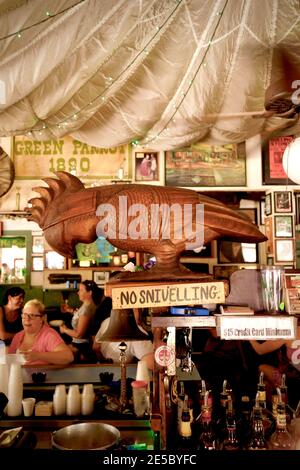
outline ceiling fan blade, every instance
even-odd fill
[[[8,154],[4,151],[2,147],[0,147],[0,197],[1,197],[7,193],[11,187],[13,183],[15,178],[15,174],[14,165]]]
[[[273,116],[274,112],[272,111],[244,111],[246,112],[228,113],[211,113],[199,116],[199,118],[206,121],[209,120],[213,120],[218,118],[223,119],[231,119],[244,117],[263,118],[267,118]]]
[[[293,99],[293,95],[295,91],[295,81],[300,79],[300,67],[297,61],[293,55],[293,51],[291,48],[285,49],[281,47],[273,49],[272,67],[270,84],[266,90],[265,99],[265,109],[268,111],[273,111],[275,115],[280,115],[285,118],[284,114],[291,110],[295,113],[299,112],[299,107],[300,103],[295,102]]]

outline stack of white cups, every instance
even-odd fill
[[[76,416],[80,414],[81,412],[81,397],[79,389],[79,385],[75,384],[76,385],[70,385],[67,396],[67,404],[66,411],[68,416]]]
[[[146,361],[141,360],[137,362],[136,380],[139,381],[146,381],[149,385],[150,381],[150,376],[148,368]]]
[[[94,410],[95,398],[95,393],[92,384],[84,384],[83,389],[81,397],[81,414],[84,415],[88,415],[92,414]]]
[[[58,384],[60,385],[56,385],[53,397],[53,410],[55,415],[63,415],[66,413],[67,399],[66,386],[63,384]]]
[[[7,411],[7,415],[12,417],[21,415],[22,413],[23,386],[22,374],[21,369],[21,363],[12,363],[10,367],[10,371],[8,381],[8,389],[7,393],[8,399]]]

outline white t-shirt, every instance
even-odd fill
[[[126,358],[126,362],[130,363],[136,357],[139,361],[146,355],[154,351],[152,342],[149,340],[143,340],[141,341],[126,341],[127,348],[125,354]],[[120,343],[118,342],[101,342],[101,352],[104,358],[113,360],[113,362],[120,363],[120,351],[118,347]],[[95,339],[97,340],[107,329],[109,324],[110,318],[108,318],[103,321]],[[147,333],[139,326],[138,327],[143,333]]]

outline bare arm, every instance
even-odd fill
[[[257,354],[261,355],[269,353],[274,351],[280,348],[284,345],[286,341],[283,339],[279,339],[277,340],[268,340],[263,343],[259,343],[258,341],[254,340],[250,341],[251,345],[256,352]]]
[[[78,324],[76,329],[68,328],[64,325],[63,324],[60,328],[60,333],[64,333],[73,338],[79,339],[84,337],[87,331],[91,321],[90,317],[86,315],[81,315],[78,320]]]
[[[27,351],[23,351],[22,354],[24,354],[26,361],[30,362],[39,360],[47,362],[50,364],[67,364],[71,363],[74,359],[73,353],[69,347],[65,343],[61,343],[55,348],[53,352],[37,352],[29,350]]]
[[[4,311],[4,307],[0,307],[0,340],[4,340],[11,339],[14,337],[14,333],[10,333],[5,330],[4,321],[3,322]]]
[[[149,353],[145,355],[141,358],[141,360],[146,362],[147,364],[148,369],[153,370],[154,368],[154,353]]]

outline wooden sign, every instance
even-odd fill
[[[15,136],[13,146],[13,160],[15,167],[16,179],[40,179],[44,177],[54,176],[54,171],[67,171],[81,178],[91,179],[95,180],[100,179],[112,179],[116,178],[120,169],[123,169],[124,178],[131,178],[132,174],[131,167],[131,158],[130,147],[127,145],[110,148],[103,148],[92,146],[66,136],[62,139],[41,141],[31,140],[24,136]]]
[[[212,303],[223,303],[225,299],[224,283],[221,281],[217,282],[182,283],[169,283],[167,284],[159,283],[148,285],[138,286],[112,287],[112,303],[114,309],[151,307],[187,305],[198,305]]]
[[[257,316],[240,316],[238,317],[221,315],[217,317],[217,327],[221,331],[219,332],[221,339],[236,340],[267,340],[284,338],[282,339],[294,339],[296,336],[297,321],[295,317],[281,316],[269,316],[265,315]]]

